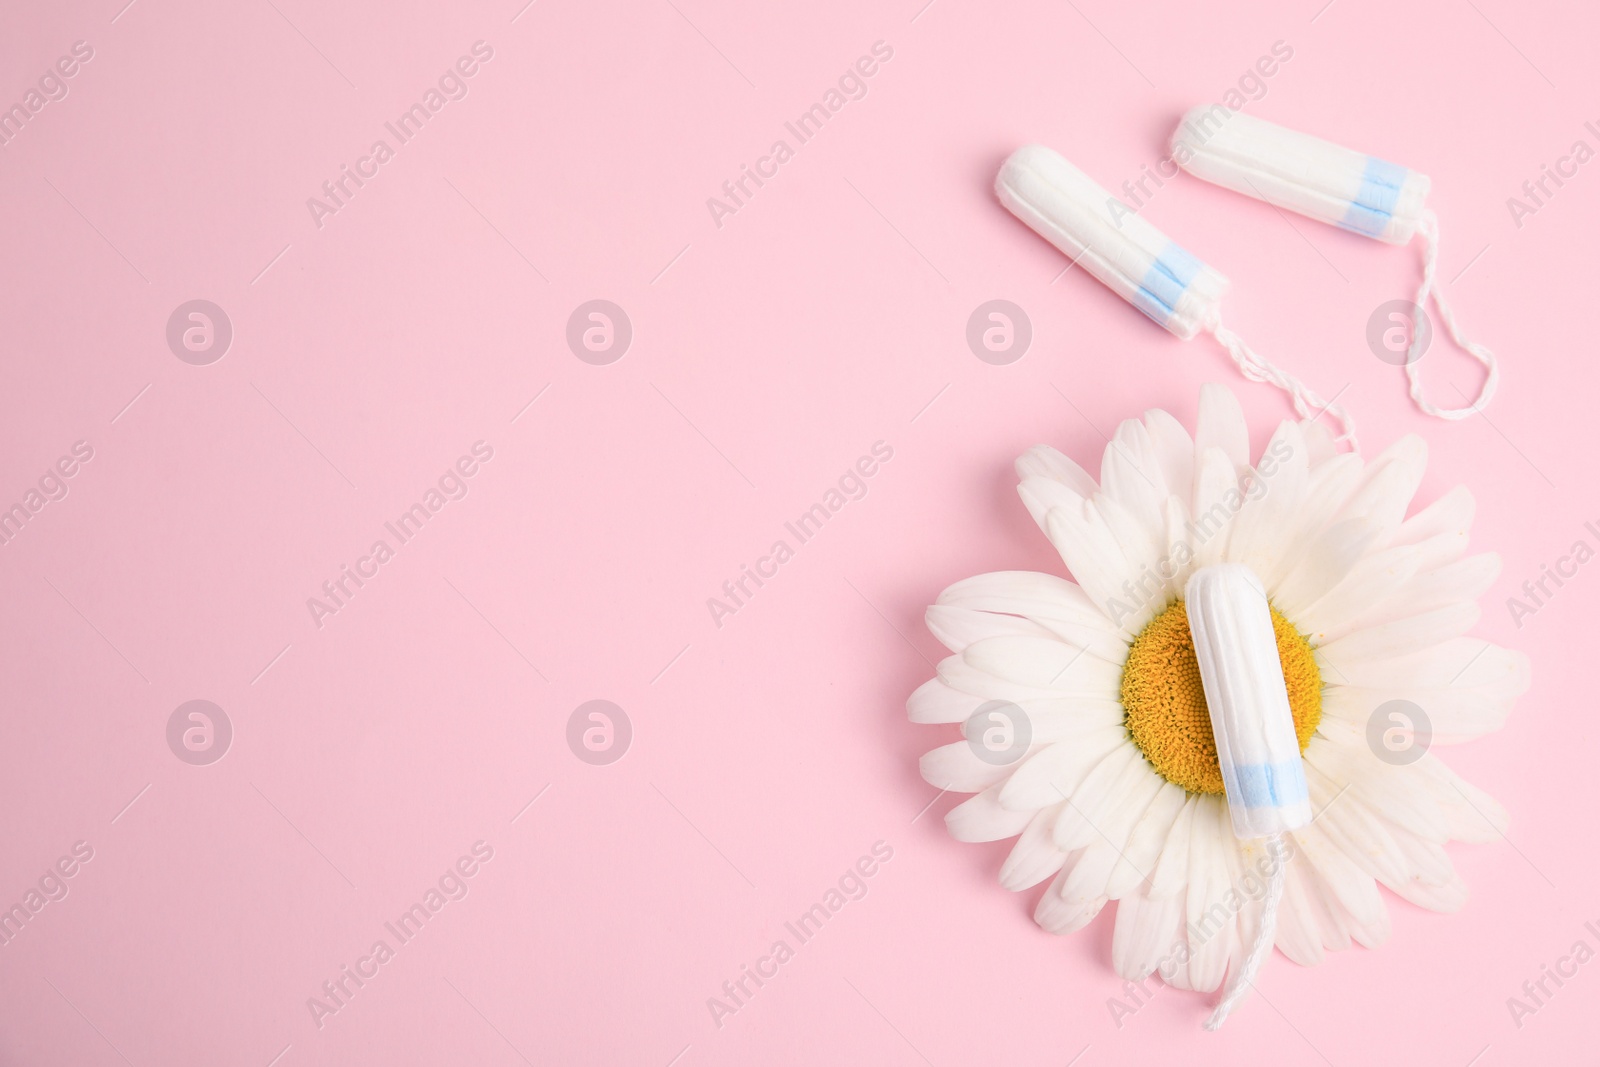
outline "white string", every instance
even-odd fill
[[[1245,377],[1250,380],[1272,384],[1288,394],[1296,411],[1302,419],[1315,420],[1324,412],[1331,414],[1343,429],[1336,441],[1348,443],[1352,451],[1359,450],[1354,430],[1354,420],[1343,407],[1334,402],[1324,401],[1298,379],[1253,351],[1232,331],[1223,326],[1219,315],[1210,322],[1210,332],[1222,344]]]
[[[1251,986],[1261,964],[1273,945],[1278,908],[1284,891],[1287,865],[1283,852],[1280,834],[1273,834],[1267,840],[1267,846],[1275,865],[1268,887],[1266,901],[1256,936],[1240,968],[1229,983],[1224,995],[1203,1026],[1208,1032],[1219,1029],[1238,1002]]]
[[[1487,347],[1464,339],[1458,327],[1454,312],[1443,296],[1442,289],[1435,288],[1435,274],[1438,255],[1439,239],[1437,215],[1431,210],[1425,210],[1417,228],[1423,242],[1424,262],[1423,278],[1415,302],[1418,315],[1425,315],[1427,299],[1431,294],[1445,326],[1455,343],[1482,364],[1487,372],[1478,396],[1469,406],[1461,408],[1441,408],[1424,399],[1420,370],[1421,353],[1418,349],[1424,333],[1414,327],[1404,369],[1410,384],[1410,395],[1418,409],[1426,414],[1444,419],[1457,420],[1475,414],[1489,403],[1497,388],[1499,377],[1497,357]]]

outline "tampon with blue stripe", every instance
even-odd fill
[[[1248,379],[1272,384],[1289,394],[1298,414],[1309,421],[1326,411],[1344,427],[1340,440],[1356,447],[1352,419],[1335,401],[1324,401],[1291,374],[1258,355],[1222,323],[1220,304],[1229,284],[1225,277],[1182,248],[1053,150],[1038,144],[1018,148],[1002,165],[994,186],[1000,203],[1069,258],[1168,331],[1187,341],[1203,331],[1214,336]]]
[[[1486,369],[1477,399],[1463,407],[1444,407],[1425,399],[1420,370],[1425,331],[1415,329],[1405,355],[1404,369],[1414,404],[1427,415],[1456,420],[1476,415],[1493,397],[1499,381],[1498,359],[1489,348],[1464,336],[1451,306],[1435,283],[1439,246],[1438,219],[1425,203],[1431,184],[1428,177],[1403,166],[1213,104],[1190,109],[1171,138],[1171,160],[1197,177],[1315,219],[1393,244],[1406,245],[1417,233],[1422,237],[1423,275],[1414,303],[1416,316],[1421,317],[1431,296],[1452,339]]]
[[[1189,576],[1184,593],[1185,608],[1223,777],[1227,805],[1235,837],[1250,843],[1244,849],[1264,848],[1272,870],[1259,922],[1244,959],[1233,970],[1223,996],[1204,1026],[1216,1031],[1250,988],[1274,941],[1277,914],[1286,883],[1287,855],[1283,836],[1312,822],[1309,793],[1266,592],[1255,571],[1239,563],[1204,566]]]
[[[1217,749],[1231,821],[1237,838],[1254,838],[1283,833],[1307,825],[1312,819],[1307,785],[1266,592],[1259,578],[1248,566],[1232,563],[1200,567],[1185,585],[1185,608]]]
[[[1200,178],[1300,214],[1397,245],[1407,244],[1420,226],[1430,185],[1429,177],[1405,167],[1214,104],[1194,108],[1185,115],[1171,139],[1172,160],[1183,169]]]
[[[1054,150],[1031,144],[1015,151],[1002,166],[994,187],[1002,204],[1076,263],[1160,325],[1186,341],[1219,321],[1219,304],[1228,284],[1225,277],[1193,256],[1139,216],[1123,210],[1113,213],[1114,197]]]

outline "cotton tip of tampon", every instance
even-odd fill
[[[1231,820],[1236,837],[1252,838],[1287,832],[1311,822],[1308,788],[1279,655],[1268,598],[1260,579],[1248,566],[1229,563],[1200,568],[1188,579],[1183,597],[1212,727]]]
[[[997,198],[1011,212],[1070,259],[1160,325],[1186,340],[1220,320],[1219,305],[1228,281],[1142,218],[1135,208],[1113,196],[1058,153],[1043,145],[1027,145],[1015,151],[1000,168],[995,184]]]
[[[1202,104],[1192,108],[1183,115],[1173,133],[1169,143],[1169,150],[1175,163],[1183,167],[1186,161],[1209,137],[1210,133],[1236,114],[1221,104]]]

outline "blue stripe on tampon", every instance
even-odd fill
[[[1408,168],[1374,157],[1368,157],[1360,188],[1340,224],[1344,228],[1373,238],[1381,235],[1388,226],[1402,187],[1409,173]]]
[[[1170,319],[1182,294],[1204,266],[1200,261],[1177,244],[1169,242],[1141,280],[1140,287],[1131,297],[1131,303],[1164,328]]]
[[[1307,801],[1308,788],[1301,761],[1297,759],[1286,763],[1240,765],[1233,768],[1237,795],[1229,795],[1229,802],[1253,808],[1265,808],[1282,807]]]

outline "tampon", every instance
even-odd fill
[[[1172,161],[1197,177],[1306,216],[1397,245],[1407,244],[1421,223],[1430,182],[1427,176],[1398,165],[1216,105],[1196,107],[1186,114],[1171,138]]]
[[[1001,167],[994,186],[1000,202],[1011,212],[1109,288],[1179,338],[1187,340],[1208,331],[1223,345],[1246,378],[1271,383],[1288,393],[1300,418],[1309,420],[1326,411],[1344,426],[1340,439],[1356,447],[1352,420],[1340,405],[1322,400],[1300,381],[1254,352],[1221,323],[1220,304],[1228,279],[1180,247],[1139,215],[1134,214],[1075,166],[1046,146],[1030,145],[1016,150]]]
[[[1414,304],[1419,317],[1431,296],[1453,341],[1485,367],[1486,374],[1477,399],[1464,408],[1439,407],[1424,398],[1419,366],[1425,330],[1413,328],[1404,366],[1413,402],[1423,413],[1447,419],[1462,419],[1480,411],[1493,397],[1499,381],[1498,360],[1491,350],[1462,336],[1453,310],[1435,284],[1439,242],[1438,217],[1424,205],[1431,186],[1428,176],[1393,163],[1214,104],[1193,108],[1181,120],[1171,139],[1171,160],[1198,177],[1297,213],[1397,245],[1407,244],[1415,233],[1423,236],[1423,277]]]
[[[1235,836],[1244,839],[1263,838],[1273,865],[1259,926],[1245,957],[1204,1027],[1216,1030],[1246,992],[1274,940],[1277,910],[1283,894],[1287,861],[1281,836],[1312,822],[1308,789],[1264,585],[1251,569],[1238,563],[1201,567],[1186,581],[1185,607],[1224,782],[1225,793]]]
[[[1136,214],[1113,215],[1111,195],[1066,159],[1045,146],[1029,145],[1015,151],[1001,168],[994,188],[1004,206],[1113,291],[1180,338],[1188,340],[1217,320],[1220,301],[1229,284],[1225,276],[1200,261]]]
[[[1303,827],[1311,821],[1309,795],[1265,588],[1252,570],[1241,564],[1221,564],[1199,568],[1185,586],[1185,606],[1211,722],[1235,837],[1263,837]]]

